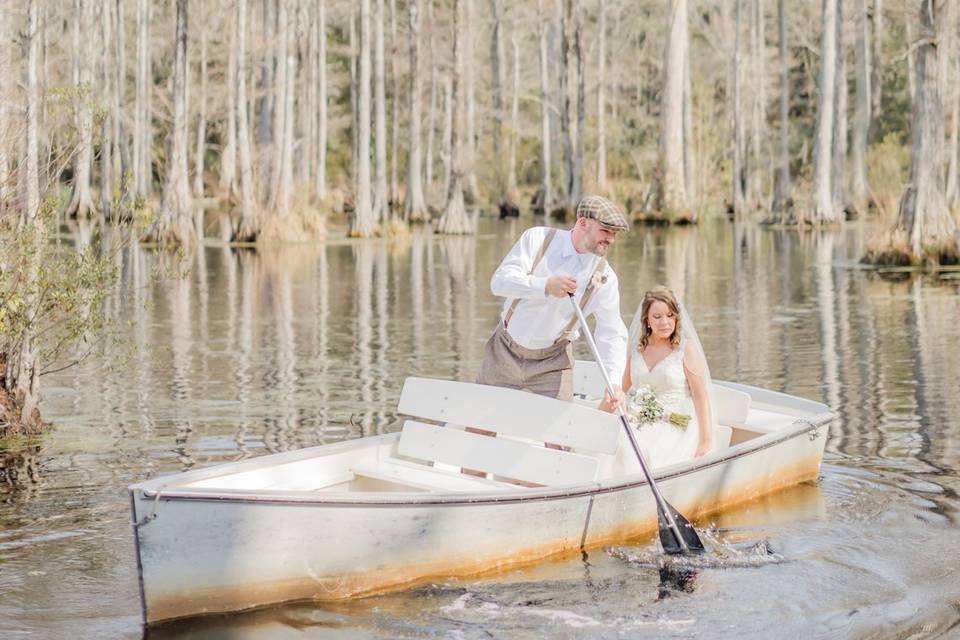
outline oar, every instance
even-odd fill
[[[692,553],[701,553],[706,549],[690,522],[664,499],[645,461],[622,407],[618,406],[617,413],[625,430],[636,457],[640,464],[657,504],[660,542],[665,552],[669,554]],[[581,327],[604,378],[609,396],[614,397],[613,385],[601,359],[598,349],[581,310],[570,292],[569,297],[577,315]]]

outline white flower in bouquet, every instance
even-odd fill
[[[664,420],[681,429],[685,429],[689,424],[691,417],[683,414],[667,412],[657,398],[655,393],[648,385],[632,388],[627,395],[627,416],[634,423],[643,426],[660,420]]]

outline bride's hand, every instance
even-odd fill
[[[700,441],[693,457],[701,457],[707,454],[712,450],[713,446],[712,440],[705,441]]]

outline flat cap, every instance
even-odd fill
[[[587,195],[577,205],[577,218],[593,218],[603,225],[619,231],[626,231],[629,227],[623,210],[614,203],[606,198],[596,195]]]

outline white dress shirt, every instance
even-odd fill
[[[552,345],[575,315],[567,296],[560,298],[549,296],[545,290],[547,279],[556,276],[568,276],[577,279],[575,298],[579,302],[600,258],[592,253],[578,253],[573,244],[571,230],[559,230],[531,276],[530,269],[550,229],[546,227],[534,227],[525,231],[494,273],[491,282],[491,289],[494,295],[506,297],[501,314],[503,319],[515,298],[521,299],[507,327],[510,337],[525,348],[540,349]],[[621,382],[625,366],[628,333],[620,314],[618,278],[608,264],[602,274],[606,276],[606,282],[595,287],[593,293],[584,310],[584,316],[594,315],[596,321],[595,338],[601,358],[612,382],[618,386]],[[578,325],[570,334],[571,342],[579,336]]]

